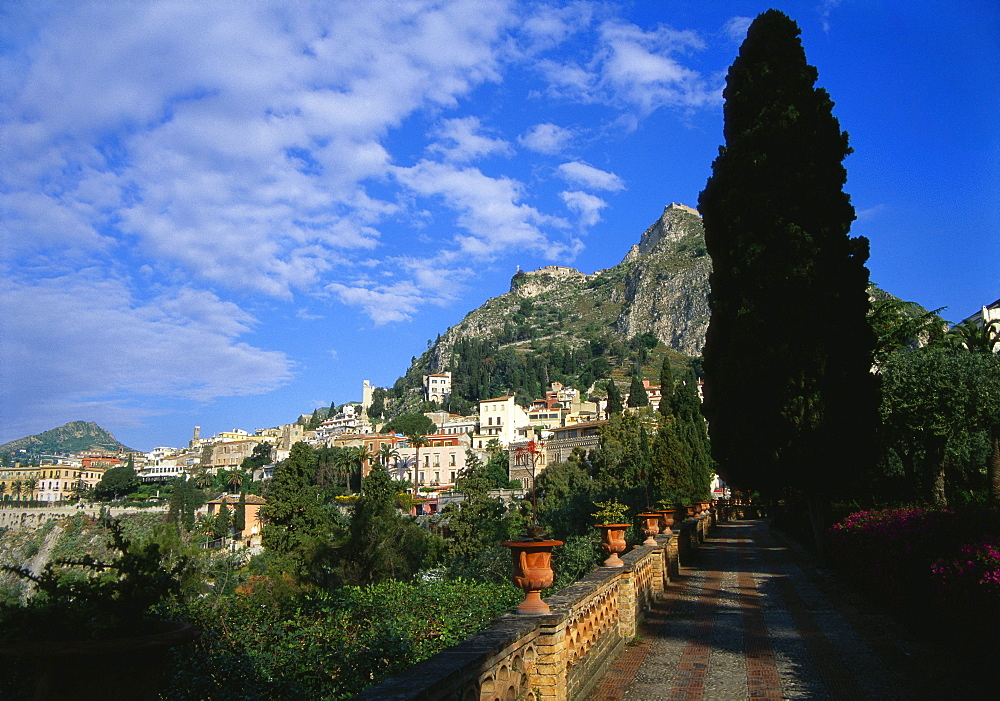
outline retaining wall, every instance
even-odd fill
[[[531,701],[572,701],[586,696],[624,647],[635,635],[643,615],[678,573],[680,544],[687,541],[686,549],[697,548],[713,519],[709,515],[684,521],[669,535],[657,536],[657,546],[637,547],[622,557],[623,568],[599,568],[546,600],[552,612],[537,617],[506,614],[492,627],[416,665],[407,672],[378,684],[355,697],[356,701],[416,701],[420,700],[485,701],[520,699]]]

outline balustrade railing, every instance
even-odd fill
[[[676,525],[673,534],[657,536],[657,546],[640,546],[623,556],[623,568],[599,568],[549,598],[550,613],[537,616],[503,615],[494,626],[416,665],[403,674],[376,685],[354,698],[358,701],[411,701],[437,699],[460,701],[497,701],[516,698],[531,701],[568,701],[586,696],[628,642],[635,637],[643,615],[677,575],[681,551],[697,547],[716,517],[715,509]]]

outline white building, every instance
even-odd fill
[[[501,446],[505,448],[517,437],[517,428],[529,425],[529,419],[526,411],[514,402],[514,395],[479,401],[479,430],[474,439],[474,448],[484,450],[491,439],[497,439]]]
[[[452,389],[452,372],[448,372],[431,374],[423,376],[425,400],[431,402],[435,402],[439,404],[446,404],[450,398]]]

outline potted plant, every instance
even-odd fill
[[[603,563],[603,567],[622,567],[624,563],[620,558],[618,553],[624,552],[627,546],[625,539],[625,533],[631,524],[626,519],[627,506],[618,502],[616,498],[605,502],[594,502],[599,511],[593,514],[595,521],[595,527],[599,529],[602,535],[601,548],[608,557]]]
[[[34,583],[36,591],[24,604],[0,606],[0,654],[29,662],[35,667],[34,699],[155,699],[168,648],[195,640],[201,631],[188,623],[165,620],[156,612],[159,604],[181,596],[180,577],[189,565],[184,557],[171,566],[165,564],[157,545],[131,546],[117,520],[107,520],[106,525],[112,540],[111,549],[119,554],[108,562],[100,562],[89,555],[52,561],[37,576],[23,567],[2,566],[6,570]]]
[[[657,544],[655,537],[660,531],[660,525],[661,515],[649,508],[646,512],[638,514],[640,521],[640,528],[645,538],[642,544],[644,546],[656,546]]]
[[[672,527],[675,522],[675,516],[676,510],[674,499],[662,499],[657,503],[660,508],[655,511],[660,515],[662,532],[668,535],[672,533]]]
[[[539,615],[548,613],[551,609],[541,598],[541,591],[552,585],[554,578],[551,562],[553,548],[563,544],[562,540],[550,540],[537,521],[537,490],[534,483],[536,464],[540,453],[539,444],[530,440],[526,445],[515,448],[515,458],[530,468],[532,480],[532,503],[530,524],[518,540],[505,542],[502,544],[511,549],[513,560],[512,580],[525,592],[525,598],[518,607],[518,613],[525,615]]]

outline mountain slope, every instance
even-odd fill
[[[647,377],[655,377],[663,352],[675,354],[677,364],[700,354],[709,317],[707,297],[711,264],[705,248],[702,222],[695,209],[672,203],[617,265],[588,275],[569,267],[549,266],[531,272],[519,271],[512,277],[510,292],[488,300],[439,337],[394,386],[397,399],[408,399],[411,391],[421,386],[422,373],[452,370],[456,394],[471,402],[480,397],[517,390],[518,394],[541,391],[553,379],[587,390],[599,378],[628,376],[636,365],[645,367]]]
[[[74,421],[38,434],[25,437],[0,445],[0,453],[8,453],[24,450],[32,454],[75,452],[83,450],[128,451],[132,450],[122,444],[109,432],[92,422]]]

